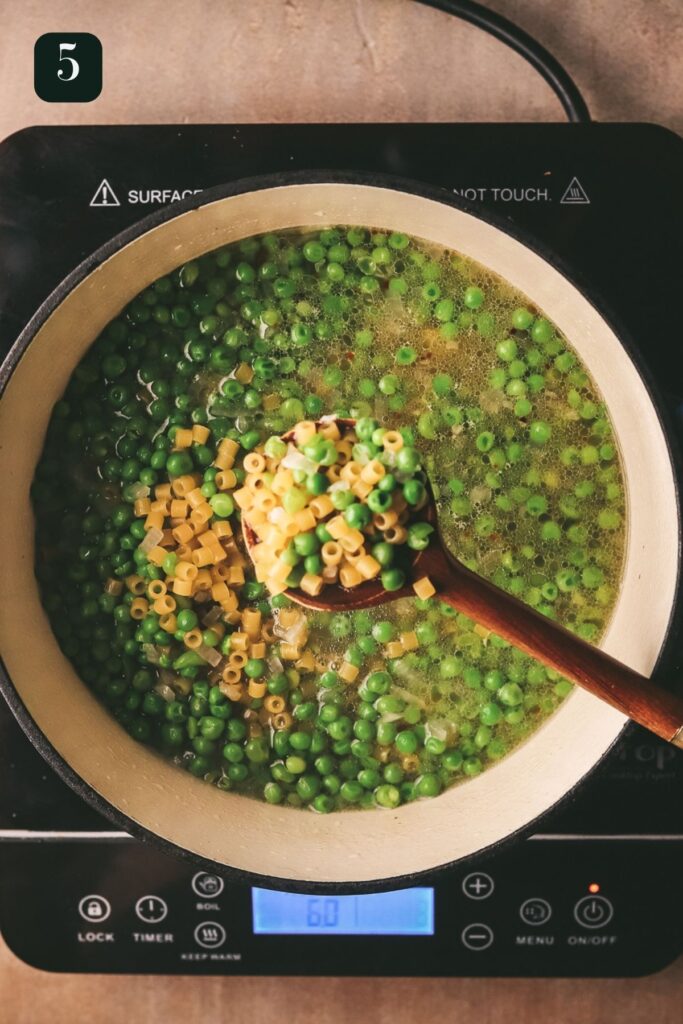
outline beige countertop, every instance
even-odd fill
[[[30,124],[201,122],[559,120],[562,112],[549,90],[521,59],[475,29],[407,0],[137,0],[113,4],[99,0],[27,0],[5,4],[0,42],[0,138]],[[530,1019],[577,1024],[679,1024],[683,979],[683,960],[655,977],[632,980],[478,980],[212,979],[48,975],[24,966],[0,943],[0,1024],[70,1024],[74,1021],[108,1024],[125,1020],[190,1024],[230,1018],[260,1024],[279,1014],[298,1024],[336,1024],[361,1017],[381,1024],[414,1021],[477,1019],[478,1024]],[[547,46],[577,79],[597,120],[656,121],[683,133],[682,103],[683,1],[669,0],[490,0],[490,6],[514,19]],[[33,93],[32,50],[39,34],[58,30],[94,32],[102,41],[106,68],[101,98],[90,104],[46,104]]]

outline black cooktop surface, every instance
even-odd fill
[[[644,974],[669,962],[683,949],[680,857],[683,850],[683,754],[632,725],[587,783],[540,823],[537,835],[483,859],[415,883],[432,893],[432,931],[375,938],[338,931],[345,905],[306,896],[306,928],[293,935],[262,934],[253,891],[201,873],[118,832],[65,786],[36,753],[3,704],[0,708],[0,925],[6,940],[21,957],[39,966],[61,970],[203,973],[578,975]],[[35,128],[21,132],[0,144],[0,351],[4,354],[41,302],[68,272],[114,234],[167,203],[226,181],[279,171],[330,170],[382,172],[436,186],[494,214],[550,253],[607,315],[653,384],[674,443],[683,442],[683,380],[676,357],[680,331],[676,306],[683,251],[683,141],[663,129],[646,125],[443,125],[294,125]],[[683,657],[679,610],[658,669],[662,679],[680,675]]]

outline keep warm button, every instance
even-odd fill
[[[574,918],[580,926],[590,929],[598,929],[607,925],[612,919],[614,910],[610,901],[605,896],[585,896],[577,902],[574,908]]]

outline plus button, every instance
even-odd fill
[[[488,874],[481,872],[473,872],[464,878],[462,884],[462,891],[468,898],[476,900],[482,900],[487,898],[494,892],[494,881]]]

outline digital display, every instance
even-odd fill
[[[254,934],[315,935],[434,935],[434,889],[424,887],[361,895],[317,896],[274,891],[257,888],[252,888],[253,927]]]

